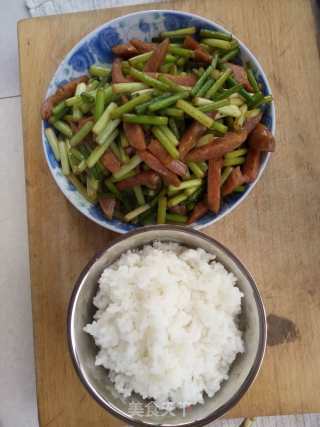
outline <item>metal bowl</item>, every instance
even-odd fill
[[[266,320],[264,306],[254,280],[246,268],[230,251],[217,241],[197,231],[179,226],[163,225],[165,226],[152,226],[131,232],[112,241],[105,250],[95,256],[84,269],[77,280],[69,305],[68,318],[68,338],[70,351],[75,368],[82,382],[93,398],[109,412],[129,424],[140,426],[201,426],[209,423],[220,417],[232,408],[241,398],[255,379],[261,365],[264,355],[266,343]],[[222,264],[238,278],[237,284],[244,296],[242,303],[242,312],[240,320],[240,326],[243,330],[243,337],[245,345],[245,352],[237,357],[231,367],[229,379],[223,383],[220,390],[211,398],[206,398],[204,404],[200,404],[190,407],[186,410],[175,410],[173,414],[153,413],[148,409],[151,401],[145,401],[138,395],[126,399],[117,393],[104,368],[100,366],[95,366],[95,358],[97,351],[93,338],[83,331],[83,327],[88,323],[92,322],[94,312],[93,299],[97,291],[99,278],[103,270],[117,259],[124,252],[130,249],[138,248],[156,240],[177,242],[192,248],[201,248],[208,252],[216,255],[218,261]]]

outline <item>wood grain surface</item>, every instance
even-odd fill
[[[114,9],[21,21],[18,26],[19,40],[24,139],[33,312],[40,426],[56,427],[85,427],[116,426],[119,422],[104,412],[91,398],[80,383],[73,369],[67,349],[66,332],[66,311],[73,284],[79,272],[93,254],[115,236],[89,221],[73,208],[54,183],[44,158],[40,137],[40,104],[52,75],[63,57],[76,42],[88,32],[109,19],[137,10],[160,8],[167,8],[194,12],[220,23],[237,35],[258,57],[269,78],[275,99],[277,115],[277,150],[260,182],[245,202],[231,214],[203,231],[224,243],[241,258],[255,276],[270,316],[270,342],[263,367],[255,384],[228,416],[247,416],[312,412],[320,412],[320,327],[320,257],[320,202],[319,179],[320,175],[319,110],[320,77],[315,25],[310,3],[304,0],[244,0],[180,0],[173,2]]]

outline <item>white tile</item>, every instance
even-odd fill
[[[1,303],[0,318],[0,427],[37,427],[34,364],[31,309],[28,258],[24,175],[21,122],[20,115],[20,97],[0,100],[0,171],[1,193],[0,224],[0,299]]]
[[[18,20],[28,17],[28,13],[26,9],[24,0],[9,0],[11,1],[1,2],[0,23],[0,67],[1,71],[0,88],[0,98],[16,95],[20,93],[19,84],[18,57],[18,53],[17,30],[16,25]]]

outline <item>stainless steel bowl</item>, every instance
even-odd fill
[[[82,382],[95,400],[111,413],[129,424],[140,426],[201,426],[213,421],[220,417],[233,407],[245,393],[254,380],[260,368],[264,355],[266,343],[266,320],[264,307],[253,278],[244,266],[231,252],[218,242],[202,233],[185,227],[165,225],[147,227],[131,232],[112,241],[105,250],[95,256],[84,269],[77,281],[69,304],[68,321],[68,337],[70,351],[75,368]],[[95,309],[92,302],[97,290],[97,282],[104,268],[115,261],[125,251],[143,246],[155,240],[176,242],[192,248],[202,248],[210,253],[214,253],[219,261],[238,278],[238,286],[244,295],[240,326],[243,330],[243,334],[245,345],[245,352],[237,357],[231,367],[229,379],[223,383],[219,392],[212,398],[206,398],[203,405],[196,405],[185,410],[175,410],[174,415],[152,414],[147,405],[151,405],[138,396],[125,399],[117,393],[104,368],[95,366],[95,358],[97,351],[93,338],[83,331],[83,327],[92,320]]]

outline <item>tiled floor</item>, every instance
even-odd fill
[[[18,68],[18,54],[16,28],[17,20],[27,17],[23,0],[12,0],[1,8],[0,19],[0,78],[0,167],[1,197],[0,220],[0,299],[1,303],[0,320],[0,427],[34,427],[38,426],[35,392],[35,382],[32,337],[32,327],[28,259],[26,214],[25,203],[24,172],[22,134],[21,125]]]
[[[16,24],[18,20],[28,17],[28,13],[24,5],[24,0],[11,0],[9,1],[3,2],[0,15],[0,50],[1,54],[0,61],[1,68],[0,91],[0,98],[12,96],[20,95],[18,71],[18,58],[17,33]]]
[[[1,194],[0,223],[0,263],[1,267],[0,276],[0,299],[1,303],[0,320],[0,427],[35,427],[37,423],[35,397],[33,352],[32,347],[32,329],[28,261],[24,181],[24,170],[20,110],[20,96],[11,98],[0,99],[0,182],[2,183]]]
[[[23,156],[18,71],[18,54],[16,34],[16,21],[28,16],[22,0],[10,0],[1,8],[0,21],[0,133],[0,171],[1,193],[0,224],[0,299],[1,303],[0,318],[0,427],[38,427],[35,393],[35,382],[33,356],[32,328],[28,260]],[[320,415],[306,415],[302,416],[260,418],[255,427],[320,427]],[[239,425],[239,420],[217,422],[216,427],[233,427]]]

